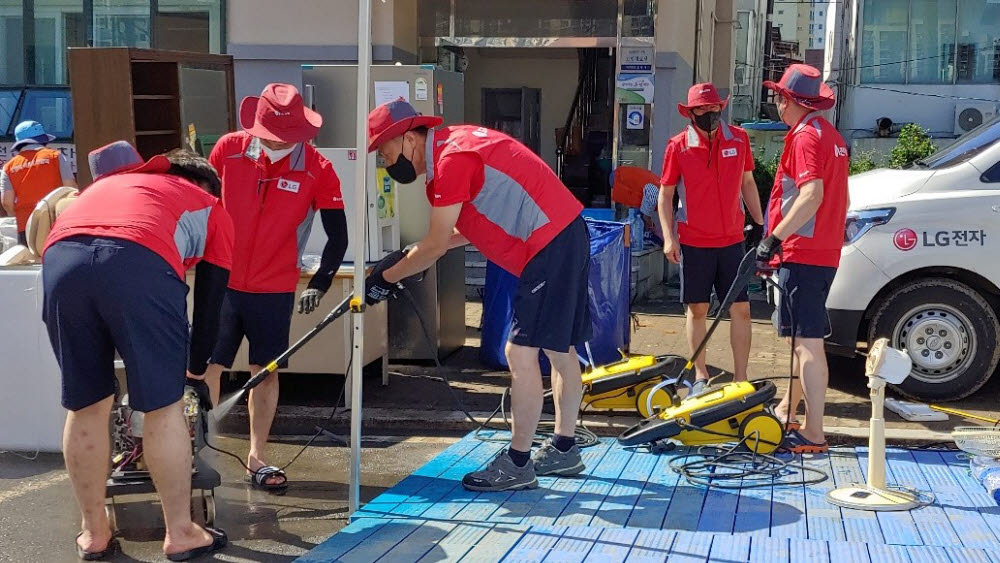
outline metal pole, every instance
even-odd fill
[[[367,154],[367,116],[369,112],[369,91],[371,56],[371,0],[359,0],[357,123],[356,145],[358,153],[354,201],[356,205],[352,211],[356,217],[355,232],[351,235],[354,251],[354,272],[353,287],[354,295],[363,299],[367,244],[367,178],[370,159]],[[353,331],[352,369],[349,375],[351,382],[351,418],[350,439],[351,459],[349,475],[349,511],[352,515],[358,510],[360,502],[361,459],[362,393],[364,316],[356,310],[352,315]]]

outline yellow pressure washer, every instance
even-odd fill
[[[772,381],[735,382],[712,386],[696,396],[689,396],[681,401],[677,393],[677,385],[693,369],[695,359],[703,352],[709,340],[738,293],[745,287],[756,272],[755,248],[742,258],[737,275],[720,305],[717,313],[705,336],[675,378],[662,380],[644,387],[646,381],[639,383],[642,387],[639,393],[646,397],[637,406],[646,419],[621,433],[618,440],[622,445],[631,446],[650,444],[655,449],[662,448],[671,438],[684,445],[696,446],[734,442],[740,442],[748,449],[760,454],[769,454],[778,449],[784,437],[784,426],[767,407],[767,403],[775,397],[777,389]],[[661,364],[671,363],[677,365],[676,356],[665,356]],[[629,381],[623,376],[609,375],[608,380]],[[605,390],[600,396],[614,395],[614,390]],[[587,391],[593,393],[594,383]],[[632,369],[638,373],[642,369]]]

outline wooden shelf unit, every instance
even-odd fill
[[[184,96],[181,77],[184,70],[193,69],[224,72],[227,91],[219,91],[218,96],[226,98],[218,104],[228,109],[227,122],[229,131],[236,130],[236,113],[234,93],[232,56],[224,55],[126,48],[69,48],[69,71],[74,114],[74,139],[78,155],[85,155],[99,147],[118,140],[125,140],[133,144],[145,159],[187,145],[188,125],[182,115]],[[86,157],[78,159],[78,181],[81,186],[89,185],[92,177]]]

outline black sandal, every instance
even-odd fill
[[[84,550],[79,544],[77,540],[85,533],[81,531],[76,537],[74,542],[79,559],[86,561],[98,561],[103,560],[111,556],[118,547],[117,539],[112,536],[104,550],[99,552],[89,552]]]
[[[249,474],[245,474],[245,481],[254,488],[271,492],[284,492],[288,486],[288,482],[286,474],[279,468],[272,466],[265,466]],[[271,478],[280,478],[284,480],[280,483],[276,484],[267,483]]]
[[[228,538],[224,531],[205,526],[203,529],[213,537],[213,542],[208,545],[173,554],[167,554],[168,560],[176,562],[189,560],[224,548],[228,543]]]

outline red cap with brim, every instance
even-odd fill
[[[432,116],[425,116],[419,113],[407,102],[403,98],[383,104],[371,111],[368,117],[368,131],[369,141],[368,152],[374,151],[387,142],[402,135],[408,131],[420,127],[432,128],[441,125],[443,121],[442,117]]]
[[[260,97],[252,96],[243,99],[240,105],[240,125],[252,136],[271,141],[285,143],[305,142],[315,138],[323,122],[322,116],[305,106],[297,89],[291,84],[273,83],[266,86]]]
[[[822,111],[832,108],[835,104],[835,96],[832,90],[822,79],[820,72],[814,67],[803,64],[793,64],[787,68],[779,82],[767,81],[762,82],[765,88],[775,91],[802,106],[817,111]]]
[[[695,108],[716,105],[720,105],[720,111],[725,109],[729,101],[729,96],[725,100],[721,99],[714,85],[710,83],[700,83],[692,86],[688,92],[688,103],[684,104],[678,103],[678,111],[684,118],[691,118],[690,110]]]
[[[88,162],[91,172],[94,181],[116,174],[131,173],[165,173],[172,165],[164,155],[157,155],[144,162],[134,147],[126,141],[117,141],[91,151],[88,155]]]

